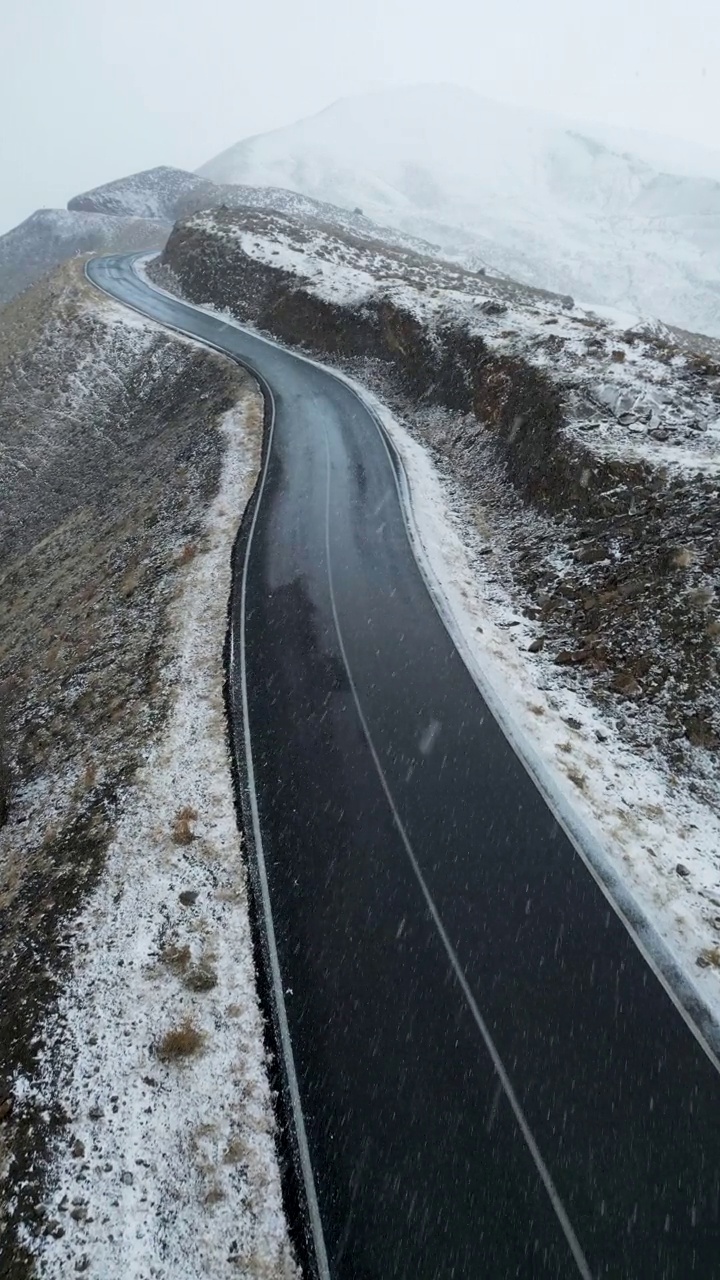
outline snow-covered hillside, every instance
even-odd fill
[[[166,166],[159,166],[152,169],[136,173],[108,183],[74,197],[68,202],[68,209],[75,211],[86,211],[119,216],[154,219],[172,223],[177,216],[178,201],[196,188],[201,188],[205,185],[202,180],[190,172]]]
[[[359,208],[369,217],[436,243],[474,265],[488,264],[522,281],[637,313],[655,315],[690,329],[720,335],[720,156],[672,141],[563,121],[493,102],[452,86],[420,86],[387,90],[338,101],[324,111],[281,130],[241,141],[202,167],[200,173],[214,182],[283,187],[350,209]]]
[[[197,185],[177,201],[176,218],[182,218],[202,210],[215,208],[224,205],[230,209],[243,208],[273,211],[299,219],[310,225],[321,224],[356,237],[382,241],[386,245],[424,256],[443,257],[438,246],[393,228],[380,226],[367,217],[357,208],[351,210],[317,200],[296,191],[281,188],[220,184],[197,178]]]
[[[40,278],[45,272],[71,257],[95,251],[119,252],[145,248],[161,247],[167,235],[166,224],[146,219],[109,216],[97,213],[46,209],[39,210],[0,238],[0,305],[4,304]]]

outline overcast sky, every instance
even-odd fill
[[[720,149],[720,0],[443,0],[367,0],[346,5],[335,0],[64,0],[0,0],[0,233],[39,207],[62,206],[73,193],[159,162],[192,169],[241,137],[282,125],[325,106],[333,100],[379,83],[454,82],[498,99],[578,117],[667,133]]]

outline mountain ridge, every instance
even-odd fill
[[[281,129],[243,139],[203,165],[197,173],[217,183],[282,187],[343,208],[360,207],[371,219],[435,243],[472,266],[477,259],[530,284],[632,312],[654,315],[685,327],[720,335],[720,156],[688,146],[673,140],[556,118],[491,102],[469,91],[445,86],[417,86],[340,99],[320,112]]]

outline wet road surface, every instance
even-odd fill
[[[236,549],[231,701],[254,856],[254,883],[263,907],[277,1027],[287,1055],[287,1090],[318,1273],[344,1280],[615,1277],[661,1280],[720,1276],[720,1083],[716,1069],[568,839],[490,713],[443,625],[412,554],[398,497],[395,464],[372,417],[347,385],[286,351],[151,289],[134,275],[129,257],[95,259],[89,274],[117,297],[232,354],[261,376],[275,407],[266,470]]]

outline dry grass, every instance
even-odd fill
[[[223,1156],[223,1162],[226,1164],[238,1164],[248,1160],[249,1151],[247,1142],[241,1136],[233,1136],[229,1141]]]
[[[136,565],[131,567],[122,580],[120,587],[120,592],[124,599],[127,599],[134,594],[142,582],[145,572],[144,566]]]
[[[177,814],[173,822],[171,837],[174,843],[178,845],[188,845],[195,839],[194,824],[198,816],[197,811],[189,806],[184,806]]]
[[[123,810],[147,745],[159,734],[171,701],[164,670],[173,632],[171,610],[179,576],[174,560],[185,543],[198,542],[207,506],[216,493],[224,445],[220,433],[210,428],[245,391],[245,381],[229,364],[153,331],[146,339],[133,328],[104,322],[104,305],[83,281],[80,263],[4,310],[0,333],[0,410],[4,447],[0,452],[0,707],[5,722],[0,733],[0,823],[5,802],[9,817],[0,834],[0,906],[3,910],[2,955],[4,998],[0,1021],[0,1098],[22,1062],[33,1060],[37,1029],[51,1008],[71,956],[64,926],[100,873],[116,815]],[[14,1157],[0,1200],[0,1274],[4,1276],[17,1222],[32,1232],[39,1218],[34,1207],[44,1196],[43,1153],[49,1121],[38,1099],[30,1101],[1,1135]],[[200,1049],[199,1031],[179,1024],[185,1010],[176,1006],[158,1028],[156,1041],[174,1024],[160,1046],[160,1056],[180,1060]],[[164,976],[177,990],[192,961],[175,936],[177,980]],[[183,812],[180,825],[181,842],[192,838],[194,813]],[[168,847],[175,809],[164,817]],[[92,372],[93,396],[80,395]],[[187,469],[182,485],[176,476],[181,465]],[[12,1221],[2,1218],[12,1202]],[[197,982],[210,984],[204,970]]]
[[[178,556],[175,563],[179,567],[183,567],[192,561],[198,553],[198,548],[196,544],[190,542],[185,544]]]
[[[575,769],[570,769],[566,771],[569,779],[579,790],[584,791],[587,784],[587,779],[581,772]]]
[[[183,974],[188,967],[191,959],[191,948],[186,944],[181,946],[177,944],[168,944],[162,951],[160,957],[161,961],[165,965],[173,972],[177,974]]]
[[[198,964],[187,970],[184,979],[184,986],[193,992],[200,993],[211,990],[217,985],[218,979],[217,972],[208,961],[201,960]]]
[[[167,1031],[159,1042],[156,1048],[157,1057],[162,1061],[167,1063],[184,1059],[196,1055],[201,1051],[205,1037],[188,1017],[180,1025]]]

